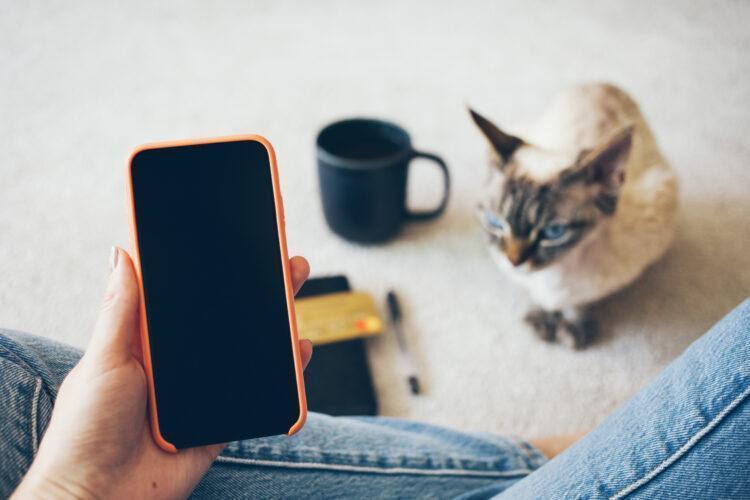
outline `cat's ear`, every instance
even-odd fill
[[[625,169],[631,150],[634,130],[633,126],[627,126],[615,133],[592,150],[582,153],[577,163],[576,171],[578,179],[584,179],[587,184],[593,187],[596,204],[604,213],[611,214],[615,210],[620,188],[625,181]]]
[[[506,164],[518,147],[523,144],[523,141],[517,137],[507,134],[501,130],[493,123],[472,109],[468,108],[470,114],[473,120],[483,134],[490,143],[495,152],[499,155],[502,161],[501,167]]]

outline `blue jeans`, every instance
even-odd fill
[[[648,386],[577,444],[549,462],[533,446],[517,438],[455,431],[425,424],[389,418],[336,418],[312,413],[303,431],[292,437],[275,437],[232,443],[224,451],[193,493],[196,498],[395,497],[530,498],[750,498],[750,300],[743,303],[692,345]],[[0,498],[9,495],[27,471],[48,422],[59,383],[80,357],[80,351],[45,339],[15,332],[0,330]]]

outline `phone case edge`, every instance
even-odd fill
[[[307,420],[307,411],[306,394],[304,384],[304,378],[297,327],[293,284],[291,280],[291,270],[287,247],[286,236],[285,218],[278,171],[275,152],[272,145],[266,138],[258,135],[248,136],[263,145],[268,153],[274,194],[277,227],[284,279],[289,323],[297,386],[299,409],[299,415],[297,420],[290,428],[286,434],[290,436],[301,430]]]
[[[136,155],[144,150],[151,149],[150,145],[143,145],[136,148],[131,154],[127,163],[126,172],[126,182],[130,240],[130,252],[135,271],[137,284],[139,289],[139,326],[142,358],[148,385],[148,397],[149,419],[152,437],[157,445],[162,449],[170,453],[177,453],[177,447],[165,439],[160,431],[156,403],[154,382],[145,306],[145,298],[142,279],[135,215],[134,196],[132,178],[132,162]]]

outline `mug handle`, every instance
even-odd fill
[[[406,211],[407,217],[412,220],[421,221],[429,220],[437,217],[443,213],[447,205],[450,191],[450,176],[447,165],[441,158],[433,154],[413,150],[409,159],[409,162],[417,158],[423,158],[434,161],[442,171],[444,179],[444,193],[441,202],[435,209],[431,210],[412,211],[407,206]]]

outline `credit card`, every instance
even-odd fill
[[[299,337],[308,339],[317,345],[375,335],[382,333],[384,324],[372,298],[369,294],[362,292],[339,292],[313,296],[295,299],[295,307]]]

